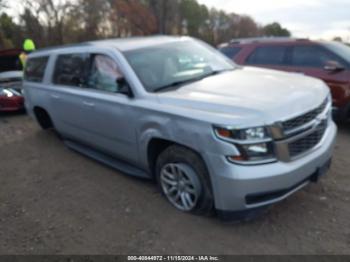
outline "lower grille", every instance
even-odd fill
[[[289,149],[290,157],[295,157],[308,151],[314,147],[320,142],[324,135],[327,127],[327,120],[323,120],[314,132],[300,139],[293,142],[288,145]]]

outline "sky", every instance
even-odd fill
[[[305,37],[315,39],[324,39],[328,40],[332,39],[336,36],[342,37],[344,41],[350,42],[350,0],[198,0],[199,3],[229,12],[233,12],[239,14],[246,14],[251,16],[259,23],[264,25],[275,21],[279,22],[285,27],[289,29],[295,37]]]

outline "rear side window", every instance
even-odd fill
[[[324,49],[317,46],[314,46],[309,45],[305,46],[297,46],[293,47],[293,49],[291,57],[291,61],[293,66],[308,67],[323,68],[328,61],[336,61],[342,64],[342,60],[341,62],[336,56]]]
[[[253,52],[248,58],[246,62],[246,64],[268,65],[281,65],[285,64],[285,60],[286,56],[287,48],[286,46],[265,46],[263,47],[257,47]]]
[[[219,49],[220,53],[221,52],[229,58],[231,59],[235,57],[240,51],[243,48],[239,47],[231,47],[227,46],[229,47],[224,47]]]
[[[44,77],[46,66],[48,61],[48,57],[39,57],[35,58],[30,58],[26,63],[24,75],[24,79],[27,81],[36,82],[42,82]]]
[[[90,55],[86,53],[78,53],[80,54],[75,54],[59,55],[56,61],[53,79],[54,84],[61,85],[73,86],[78,87],[84,87],[87,83],[87,74],[89,69],[90,59]]]

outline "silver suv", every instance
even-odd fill
[[[187,37],[172,37],[159,36],[155,37],[99,41],[38,51],[30,55],[25,71],[24,87],[26,108],[44,129],[53,128],[63,137],[66,145],[75,150],[133,176],[156,179],[160,189],[170,203],[179,210],[199,214],[207,214],[215,210],[223,217],[244,217],[285,198],[325,174],[329,167],[337,129],[331,117],[331,99],[329,89],[322,81],[301,75],[247,67],[240,67],[203,42]]]

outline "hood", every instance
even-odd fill
[[[13,80],[20,81],[23,77],[23,72],[21,71],[6,71],[8,72],[4,72],[0,73],[0,82],[9,81]]]
[[[317,107],[324,101],[329,93],[329,89],[322,81],[309,77],[293,73],[288,73],[272,70],[261,69],[249,67],[245,67],[206,78],[200,81],[183,86],[176,90],[160,93],[158,95],[160,103],[194,110],[198,110],[201,115],[205,113],[212,117],[224,116],[226,118],[230,118],[239,119],[243,126],[245,123],[268,124],[289,119],[304,113]],[[216,120],[211,119],[212,122]]]

